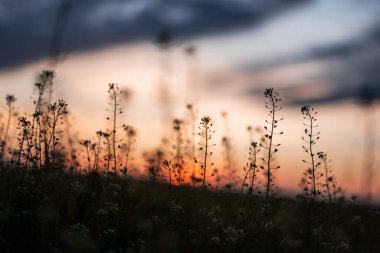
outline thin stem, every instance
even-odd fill
[[[315,225],[316,217],[316,200],[317,196],[316,185],[316,178],[315,174],[316,174],[315,170],[316,170],[315,164],[315,160],[314,158],[315,154],[313,152],[313,137],[314,123],[314,119],[310,113],[308,113],[308,116],[310,121],[310,125],[309,144],[309,149],[311,158],[312,172],[312,185],[313,189],[312,193],[313,197],[313,222]]]
[[[20,165],[21,159],[21,156],[24,144],[25,136],[25,130],[23,130],[22,140],[21,141],[18,154],[17,165],[17,169]]]
[[[330,190],[329,173],[327,161],[326,154],[324,154],[323,160],[325,168],[325,182],[327,194],[328,194],[329,202],[330,206],[332,203],[332,198]]]
[[[114,105],[113,118],[113,133],[112,138],[113,152],[114,158],[113,156],[114,162],[114,173],[116,177],[117,167],[117,163],[116,158],[117,160],[116,147],[116,124],[117,118],[116,120],[117,114],[117,94],[115,88],[113,90]]]
[[[267,170],[267,180],[266,191],[266,195],[265,202],[267,206],[269,202],[270,187],[271,185],[271,169],[270,164],[271,166],[272,149],[273,135],[274,130],[275,114],[275,101],[273,98],[273,96],[271,96],[272,112],[272,119],[270,135],[270,139],[268,151]]]
[[[95,171],[98,171],[99,155],[100,155],[101,139],[101,135],[99,135],[98,139],[97,152],[96,150],[95,161]]]
[[[204,162],[203,167],[204,165],[203,172],[203,183],[202,187],[204,191],[205,189],[206,175],[207,165],[207,161],[208,145],[208,127],[206,123],[205,127],[206,131],[205,132],[205,147],[204,158]]]
[[[7,140],[10,126],[11,122],[12,112],[12,103],[9,103],[8,106],[8,113],[7,124],[4,136],[2,143],[1,152],[1,157],[3,160],[5,149],[7,144]]]
[[[131,135],[128,139],[126,154],[126,160],[125,167],[128,169],[129,156],[130,154],[132,142],[132,137]]]

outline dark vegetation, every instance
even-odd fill
[[[315,109],[308,105],[302,107],[300,113],[304,118],[303,148],[305,168],[300,185],[302,189],[295,199],[278,196],[275,174],[280,167],[275,158],[281,144],[277,142],[276,137],[285,133],[278,128],[283,118],[278,115],[282,109],[280,96],[273,88],[264,91],[269,116],[262,131],[247,128],[249,134],[246,166],[242,169],[242,175],[238,175],[233,159],[233,146],[228,132],[222,139],[226,164],[224,172],[214,168],[214,128],[211,117],[205,116],[197,120],[196,111],[193,105],[187,105],[188,118],[172,120],[173,140],[163,139],[161,147],[143,154],[147,165],[139,170],[144,172],[144,177],[139,179],[133,176],[132,153],[137,131],[133,126],[120,123],[123,110],[123,99],[128,99],[130,93],[113,83],[108,85],[109,105],[107,119],[110,123],[109,128],[97,131],[92,139],[77,140],[71,135],[68,105],[63,100],[53,101],[52,91],[54,72],[44,71],[35,83],[36,95],[33,112],[20,114],[14,104],[17,100],[14,95],[6,95],[6,111],[0,131],[1,140],[0,183],[0,252],[380,252],[380,210],[374,206],[356,203],[356,197],[346,198],[341,191],[326,153],[317,150],[319,135]],[[16,127],[17,137],[12,139],[10,131]],[[17,116],[17,125],[12,125],[12,120]]]
[[[96,172],[85,175],[66,173],[59,169],[48,168],[36,171],[26,171],[20,168],[16,169],[2,168],[0,180],[0,241],[2,252],[313,252],[378,252],[380,248],[379,236],[380,210],[366,206],[356,205],[352,202],[341,199],[333,205],[326,204],[318,206],[319,210],[315,227],[310,222],[309,212],[311,207],[304,201],[292,199],[276,199],[271,206],[270,222],[266,224],[263,218],[263,206],[266,200],[258,197],[247,196],[240,201],[236,193],[204,191],[190,187],[175,187],[167,184],[139,181],[122,178],[107,178]]]

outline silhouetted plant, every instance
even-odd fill
[[[249,135],[249,140],[251,144],[254,140],[254,131],[253,127],[249,125],[248,127],[247,125],[247,129],[246,129]]]
[[[341,192],[341,188],[339,187],[338,187],[336,178],[332,170],[330,165],[329,167],[329,163],[332,161],[327,158],[327,154],[323,152],[318,152],[318,157],[320,161],[323,165],[324,167],[324,182],[321,186],[325,188],[324,192],[325,191],[329,204],[335,204],[336,202],[336,198],[337,194]]]
[[[59,100],[58,103],[54,103],[48,106],[49,117],[48,120],[49,120],[48,125],[49,129],[47,130],[48,132],[49,138],[45,144],[46,147],[47,145],[47,154],[48,154],[47,158],[45,158],[47,163],[49,164],[50,158],[49,160],[50,147],[52,148],[51,155],[54,164],[56,163],[57,153],[57,147],[60,142],[60,137],[59,139],[58,135],[64,132],[62,131],[64,130],[58,129],[60,125],[64,124],[63,117],[68,113],[67,108],[67,104],[63,100]]]
[[[57,148],[61,140],[60,136],[64,131],[60,128],[64,123],[63,117],[67,114],[67,104],[63,100],[59,100],[59,101],[52,104],[48,105],[46,111],[36,112],[33,115],[32,128],[30,137],[30,141],[31,145],[35,147],[35,154],[31,159],[34,166],[37,167],[37,160],[41,169],[42,164],[42,149],[43,147],[44,162],[44,166],[48,168],[52,161],[54,165],[57,161],[58,153],[61,159],[62,157],[63,146],[61,145],[59,151]]]
[[[284,119],[282,118],[277,119],[277,113],[283,108],[278,104],[282,101],[279,97],[279,94],[273,88],[269,88],[265,90],[264,95],[269,100],[265,102],[265,107],[269,110],[269,114],[270,120],[264,120],[268,124],[264,128],[267,132],[264,136],[267,141],[269,142],[268,145],[261,143],[259,145],[267,150],[267,158],[262,158],[263,161],[266,162],[266,168],[262,167],[264,169],[266,178],[266,188],[265,201],[266,207],[269,203],[269,198],[272,193],[272,189],[275,185],[272,174],[272,170],[280,168],[280,166],[277,166],[274,168],[271,167],[274,153],[278,152],[278,148],[281,144],[275,144],[273,140],[275,135],[281,135],[284,133],[275,131],[278,126],[278,123]]]
[[[223,148],[224,168],[224,172],[226,177],[227,177],[228,186],[229,190],[234,185],[234,181],[236,172],[235,165],[233,158],[233,148],[231,143],[231,139],[229,131],[228,122],[228,115],[226,111],[224,111],[221,113],[223,120],[224,118],[225,129],[225,133],[222,139],[221,143]]]
[[[258,154],[260,151],[259,146],[257,142],[251,142],[251,144],[249,150],[249,156],[248,160],[249,160],[243,170],[244,172],[244,176],[240,195],[241,199],[244,191],[244,187],[249,187],[249,192],[252,196],[254,193],[254,189],[255,183],[257,180],[258,167],[257,162],[257,158]],[[247,180],[250,174],[251,174],[250,186],[249,184],[248,186]]]
[[[135,141],[136,135],[136,130],[131,126],[126,126],[125,125],[124,130],[126,134],[126,145],[125,162],[125,170],[127,170],[129,169],[129,165],[130,155],[132,147],[132,143]]]
[[[339,186],[338,185],[337,181],[335,176],[334,176],[330,179],[331,181],[332,187],[333,203],[335,204],[337,200],[338,194],[339,194],[342,196],[340,197],[344,197],[342,193],[342,188]],[[355,198],[355,195],[352,196]]]
[[[322,152],[318,152],[317,154],[320,161],[323,162],[324,168],[324,184],[321,186],[325,188],[325,192],[327,196],[328,201],[330,205],[333,203],[332,195],[332,191],[331,186],[333,180],[333,176],[331,175],[331,171],[328,166],[327,154],[326,154]]]
[[[228,180],[228,184],[232,186],[233,184],[233,179],[235,175],[236,170],[234,169],[233,154],[232,146],[229,138],[225,136],[224,136],[221,141],[223,149],[223,155],[225,164],[224,165],[224,171],[226,171],[227,176]]]
[[[111,152],[111,146],[110,137],[111,135],[107,132],[103,132],[103,136],[106,141],[104,142],[107,146],[107,156],[105,158],[106,162],[107,160],[106,167],[106,174],[109,175],[110,171]]]
[[[161,167],[163,156],[164,155],[162,151],[159,148],[152,153],[148,153],[144,154],[145,159],[148,163],[148,175],[154,183],[157,182],[160,174],[159,173],[161,169]],[[171,176],[170,178],[170,184],[171,182]],[[163,163],[166,164],[166,161]]]
[[[65,128],[64,129],[66,139],[67,147],[66,145],[67,152],[68,154],[66,158],[67,160],[67,166],[69,171],[71,172],[75,171],[76,172],[79,165],[79,163],[77,159],[77,151],[76,144],[78,143],[76,138],[76,134],[72,134],[73,126],[73,125],[70,119],[70,115],[68,113],[64,118],[63,116],[64,124]]]
[[[257,142],[253,142],[251,145],[250,152],[251,157],[250,158],[250,167],[252,168],[251,171],[251,178],[249,190],[249,192],[252,196],[254,193],[255,182],[257,181],[258,174],[257,176],[258,171],[257,158],[257,156],[260,151],[260,149],[258,149],[258,145]]]
[[[39,159],[39,164],[41,168],[42,165],[42,150],[44,150],[45,166],[48,166],[50,162],[49,157],[49,153],[48,138],[49,118],[48,113],[50,104],[53,81],[55,75],[53,71],[45,70],[39,75],[37,83],[35,83],[35,87],[38,93],[37,99],[34,104],[36,105],[32,123],[32,134],[31,139],[34,139],[35,157]],[[44,100],[44,96],[46,89],[49,89],[48,101]],[[35,128],[35,123],[39,124]]]
[[[121,141],[116,139],[117,137],[117,127],[118,129],[117,120],[119,115],[123,113],[120,103],[121,101],[121,96],[123,91],[119,89],[118,84],[112,83],[110,83],[109,86],[108,92],[110,95],[111,104],[110,102],[111,109],[106,109],[111,112],[113,118],[107,117],[107,120],[112,120],[112,131],[111,129],[112,137],[112,154],[114,169],[114,173],[116,176],[117,170],[117,147],[116,143]]]
[[[41,168],[43,163],[42,156],[42,136],[44,129],[43,131],[42,118],[42,113],[40,112],[36,112],[31,116],[33,116],[33,120],[32,121],[30,139],[32,144],[31,144],[34,148],[34,152],[32,162],[34,167],[37,168]]]
[[[212,136],[212,135],[216,132],[210,128],[214,125],[213,124],[210,117],[206,116],[201,119],[199,130],[201,131],[197,134],[202,138],[202,140],[199,144],[200,146],[199,150],[204,153],[203,154],[203,161],[195,161],[196,163],[200,163],[200,166],[203,172],[202,171],[201,175],[203,178],[202,184],[202,188],[204,191],[207,186],[206,181],[207,176],[207,168],[212,166],[215,164],[213,163],[209,163],[209,157],[212,156],[213,152],[210,152],[210,148],[216,145],[211,143],[210,143]],[[208,186],[211,186],[210,183]],[[210,175],[213,176],[214,174]]]
[[[31,125],[30,121],[28,121],[26,117],[20,117],[18,118],[18,122],[19,138],[18,136],[19,147],[17,159],[17,166],[18,168],[21,164],[21,158],[24,153],[24,148],[25,142],[28,142],[29,138],[30,129]]]
[[[41,168],[43,161],[42,157],[43,153],[42,151],[43,145],[43,140],[47,141],[46,132],[48,116],[47,118],[46,114],[48,107],[49,103],[44,99],[44,95],[47,88],[49,88],[49,102],[51,98],[51,88],[53,84],[54,72],[49,70],[45,70],[40,73],[37,81],[34,85],[35,89],[37,92],[37,98],[38,99],[34,100],[35,108],[33,115],[33,119],[31,124],[31,128],[30,141],[34,149],[34,153],[31,160],[35,168],[37,167]],[[45,151],[45,157],[47,154],[47,150],[43,150]]]
[[[95,156],[94,167],[95,171],[98,171],[99,161],[101,148],[102,138],[104,135],[104,133],[100,130],[96,132],[97,140],[96,146],[97,145],[95,152]]]
[[[34,102],[36,106],[35,108],[35,112],[43,112],[43,107],[45,104],[49,105],[50,103],[51,95],[51,91],[50,91],[53,84],[53,80],[55,76],[54,71],[45,70],[39,75],[38,80],[35,84],[35,90],[36,88],[38,94],[37,96],[37,100],[35,101]],[[49,88],[49,101],[47,102],[44,101],[44,95],[47,88]]]
[[[191,174],[191,181],[194,188],[194,186],[197,181],[196,162],[195,164],[196,154],[195,137],[196,133],[196,112],[194,107],[191,103],[186,106],[188,112],[189,118],[189,130],[190,128],[189,138],[187,141],[190,147],[190,157],[189,162],[191,166],[192,169]]]
[[[107,177],[114,174],[111,167],[116,156],[119,167],[124,166],[122,172],[126,175],[131,147],[136,133],[132,127],[124,127],[126,139],[122,142],[124,146],[118,157],[113,152],[114,146],[112,130],[96,132],[96,140],[74,141],[77,146],[80,142],[86,150],[88,166],[85,170],[86,175],[79,175],[52,168],[64,168],[59,166],[67,146],[62,140],[65,125],[66,103],[59,101],[51,104],[51,85],[48,93],[49,84],[45,84],[32,117],[26,116],[17,118],[17,144],[12,146],[12,134],[4,138],[7,117],[0,132],[1,140],[7,142],[11,157],[9,162],[6,154],[0,168],[0,237],[3,244],[1,249],[5,252],[43,252],[51,250],[59,252],[84,252],[153,251],[162,246],[163,251],[227,252],[347,252],[377,251],[378,247],[378,232],[380,212],[376,207],[353,205],[341,198],[338,205],[333,208],[320,209],[321,220],[314,222],[309,232],[303,229],[313,223],[301,218],[306,209],[304,205],[287,198],[278,199],[260,209],[255,201],[248,201],[236,207],[236,194],[218,192],[199,192],[184,187],[180,190],[160,184],[154,184],[140,180],[128,180],[116,177]],[[203,180],[199,180],[193,172],[194,183],[202,183],[203,190],[209,186],[207,178],[217,173],[210,160],[212,143],[213,125],[209,116],[201,119],[199,144],[203,157],[201,162],[195,161],[194,136],[195,131],[190,132],[188,154],[184,142],[187,138],[187,122],[173,122],[176,135],[173,161],[167,161],[161,146],[144,156],[148,164],[148,175],[154,183],[160,180],[160,172],[167,171],[169,184],[175,184],[175,172],[181,173],[178,183],[182,185],[188,157],[201,165]],[[311,156],[307,162],[311,167],[305,174],[304,183],[309,185],[307,190],[310,203],[320,200],[326,195],[328,202],[333,204],[341,191],[331,168],[326,153],[314,152],[319,133],[314,133],[316,126],[315,113],[311,107],[306,106],[301,109],[306,122],[304,141],[309,145],[303,149]],[[269,101],[266,105],[270,112],[271,120],[267,121],[265,136],[260,145],[253,137],[253,127],[248,128],[250,135],[249,159],[245,168],[240,197],[246,192],[254,195],[259,184],[258,156],[262,145],[268,152],[268,158],[264,160],[270,199],[274,186],[273,179],[274,161],[269,161],[277,151],[278,144],[273,142],[278,122],[274,114],[281,109],[278,105],[279,101],[273,90],[268,89],[265,94]],[[92,169],[97,170],[101,163],[106,167],[107,178],[95,173],[86,173]],[[276,210],[271,221],[268,214],[270,209]],[[265,210],[265,221],[261,221],[261,210]],[[47,73],[41,77],[47,80],[53,76]],[[170,144],[167,140],[163,145],[170,149]],[[228,134],[224,143],[230,145]],[[185,169],[178,171],[178,163]],[[40,171],[33,170],[38,167],[44,169]],[[101,152],[105,158],[101,161]],[[13,130],[11,125],[7,131]]]
[[[302,146],[305,152],[309,154],[311,160],[303,160],[303,162],[310,165],[304,173],[306,185],[311,187],[305,187],[304,190],[306,195],[311,198],[311,200],[313,207],[313,218],[314,224],[316,219],[316,206],[318,198],[321,193],[318,188],[318,179],[321,175],[317,170],[321,163],[317,161],[316,152],[315,154],[314,147],[319,137],[320,132],[316,132],[316,128],[318,127],[317,122],[316,116],[317,112],[313,108],[308,105],[306,105],[301,108],[302,115],[303,113],[303,117],[306,122],[302,124],[306,127],[304,130],[306,137],[302,136],[302,140],[307,144]]]
[[[13,114],[14,107],[14,103],[16,100],[15,96],[12,94],[7,94],[5,98],[7,107],[8,109],[7,123],[6,124],[4,136],[2,139],[1,144],[1,150],[0,159],[1,161],[4,157],[4,153],[7,145],[7,141],[12,118]]]
[[[90,154],[91,144],[92,146],[91,141],[86,139],[87,140],[82,140],[80,141],[80,145],[82,145],[85,149],[87,157],[88,166],[87,169],[88,171],[91,170],[91,161]]]
[[[173,122],[173,127],[174,133],[175,143],[173,146],[174,150],[175,149],[174,153],[175,161],[175,166],[177,174],[177,181],[180,186],[183,182],[183,154],[182,147],[183,149],[183,121],[178,119],[174,119]]]
[[[169,183],[169,185],[172,185],[172,172],[175,171],[175,165],[170,162],[172,161],[165,160],[163,163],[163,167],[168,171]]]

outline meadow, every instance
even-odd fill
[[[1,138],[0,195],[0,241],[2,252],[277,252],[380,252],[380,210],[368,197],[367,202],[359,202],[355,196],[350,197],[344,196],[335,176],[327,154],[316,150],[319,138],[317,109],[309,105],[301,106],[300,113],[303,117],[304,132],[299,133],[304,142],[304,157],[300,157],[305,168],[301,178],[299,194],[295,197],[279,195],[276,180],[276,170],[283,169],[276,159],[276,153],[283,150],[276,137],[287,133],[280,127],[283,119],[281,94],[272,88],[263,90],[268,116],[262,129],[257,130],[247,127],[249,148],[245,167],[238,171],[231,166],[232,157],[230,136],[224,136],[222,142],[225,165],[223,171],[215,169],[213,150],[216,144],[212,115],[197,117],[194,105],[187,104],[187,115],[182,119],[172,119],[169,123],[172,138],[163,138],[162,145],[154,151],[143,154],[145,165],[138,169],[139,177],[131,168],[131,157],[138,130],[122,121],[121,116],[124,112],[121,101],[129,97],[129,91],[121,88],[115,83],[108,84],[109,101],[106,118],[109,128],[97,130],[92,139],[77,139],[71,133],[71,125],[68,117],[69,105],[62,100],[53,101],[54,71],[42,71],[35,83],[33,112],[19,112],[16,106],[17,96],[8,93],[5,102],[6,109],[2,115],[0,133]]]

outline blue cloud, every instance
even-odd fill
[[[165,29],[169,30],[175,39],[185,39],[191,37],[226,32],[259,23],[282,10],[293,7],[312,0],[258,0],[246,1],[238,0],[234,1],[228,0],[81,0],[4,0],[0,5],[0,13],[8,13],[0,19],[0,69],[11,67],[48,56],[85,50],[92,50],[121,43],[140,40],[153,40],[159,31]]]

